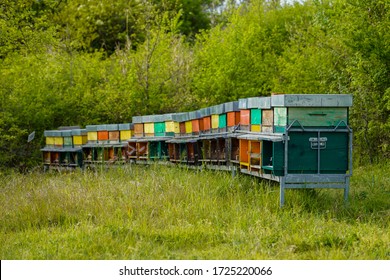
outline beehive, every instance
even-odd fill
[[[154,136],[154,123],[144,123],[144,134],[145,136],[150,137]]]
[[[57,131],[53,130],[46,130],[45,132],[44,130],[44,135],[47,148],[48,147],[54,147],[55,145],[55,137],[61,134]]]
[[[79,147],[87,143],[88,140],[87,135],[87,130],[85,129],[73,129],[72,132],[73,140],[73,144],[75,147]]]
[[[120,141],[125,141],[131,139],[134,133],[134,125],[131,123],[127,123],[123,124],[119,124],[118,127],[120,134]]]
[[[99,143],[103,143],[107,142],[109,138],[109,134],[107,129],[107,125],[97,125],[97,131],[98,141]]]
[[[63,138],[63,146],[66,147],[73,147],[73,142],[72,131],[70,130],[63,130],[62,129],[61,134]]]
[[[291,125],[295,127],[327,127],[346,126],[348,123],[348,109],[352,104],[352,97],[349,95],[328,94],[324,95],[318,94],[314,95],[308,94],[295,94],[293,95],[276,95],[272,96],[272,105],[274,108],[274,118],[275,132],[284,132],[286,126]]]
[[[119,125],[117,124],[108,124],[106,126],[108,133],[108,142],[111,143],[119,143],[120,139]],[[113,153],[112,151],[111,153]]]
[[[194,135],[198,135],[200,132],[200,124],[199,126],[200,120],[200,112],[196,111],[194,111],[189,113],[189,118],[191,121],[191,126],[192,134]]]
[[[98,141],[97,126],[98,125],[88,125],[86,126],[87,134],[87,139],[89,143],[96,143]]]
[[[231,102],[225,103],[226,120],[226,124],[228,131],[232,131],[236,128],[235,127],[239,125],[240,121],[240,114],[239,103],[238,101],[235,101]]]
[[[159,136],[165,136],[166,134],[166,127],[165,122],[161,121],[163,122],[155,122],[154,125],[154,132],[155,136],[161,137]]]
[[[225,113],[221,114],[219,116],[218,124],[219,132],[226,132],[227,130],[227,114]]]
[[[219,125],[220,119],[220,115],[225,113],[224,110],[224,104],[220,104],[218,105],[212,106],[210,107],[211,121],[211,130],[214,134],[215,133],[219,132],[220,124]],[[221,119],[225,121],[221,124],[224,127],[226,127],[226,118],[221,117],[223,118]]]

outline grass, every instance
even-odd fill
[[[342,190],[286,190],[286,207],[279,209],[279,189],[277,184],[243,175],[233,178],[230,173],[191,170],[161,166],[129,166],[106,170],[65,173],[52,172],[46,173],[34,172],[28,175],[16,174],[1,174],[0,201],[0,259],[386,259],[390,259],[390,163],[384,166],[362,167],[355,169],[351,182],[350,201],[344,205]]]

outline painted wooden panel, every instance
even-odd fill
[[[239,139],[235,138],[230,138],[231,140],[231,152],[230,159],[236,161],[240,160],[239,159],[239,150],[240,152],[239,145]]]
[[[144,123],[144,130],[145,134],[150,134],[154,135],[154,123]]]
[[[109,139],[109,136],[108,131],[99,131],[97,132],[98,140],[101,141],[105,141]]]
[[[289,108],[288,115],[288,121],[290,125],[294,120],[298,120],[302,126],[334,126],[338,125],[340,121],[345,121],[343,122],[348,123],[348,112],[347,108],[324,108],[318,107],[320,108]]]
[[[54,146],[55,144],[55,138],[53,137],[46,137],[46,145],[49,146]]]
[[[144,124],[142,123],[135,123],[134,126],[134,135],[137,137],[142,137],[144,133]]]
[[[86,144],[88,139],[87,140],[87,135],[74,135],[73,138],[73,144],[78,146]]]
[[[120,132],[118,131],[109,131],[109,138],[110,142],[113,141],[117,142],[118,140],[119,142],[120,136]]]
[[[219,122],[218,127],[221,128],[225,128],[227,125],[227,115],[225,114],[220,114],[219,117]]]
[[[72,147],[73,145],[73,140],[71,136],[62,137],[64,138],[64,146],[67,147]]]
[[[240,124],[243,125],[249,125],[250,123],[250,110],[241,110],[240,113]]]
[[[121,130],[120,133],[120,140],[123,141],[130,139],[131,139],[131,138],[133,134],[131,130]]]
[[[261,125],[257,125],[253,124],[252,126],[251,124],[251,131],[256,132],[261,132]]]
[[[154,125],[154,132],[155,136],[165,136],[166,131],[165,122],[155,122]]]
[[[137,157],[142,159],[146,159],[148,156],[148,143],[146,142],[137,142],[136,146],[137,148]]]
[[[250,166],[251,170],[253,168],[260,169],[261,167],[261,141],[250,141],[250,155],[249,153],[250,159]]]
[[[191,121],[186,121],[185,124],[185,133],[192,133],[192,121],[190,120]]]
[[[54,137],[55,146],[62,147],[64,143],[63,137]]]
[[[180,122],[179,127],[180,125],[180,134],[186,134],[186,129],[185,122]]]
[[[199,132],[204,131],[204,122],[203,118],[200,118],[198,121],[199,128]]]
[[[275,107],[274,110],[274,125],[277,126],[286,126],[287,122],[287,108],[281,108]]]
[[[199,133],[200,128],[199,127],[199,120],[197,119],[193,120],[192,121],[192,132],[195,133]]]
[[[211,115],[211,128],[214,129],[218,128],[219,126],[219,115],[215,114],[213,115]]]
[[[88,131],[87,134],[88,141],[94,142],[98,140],[97,132],[95,131]]]
[[[277,133],[284,133],[286,129],[286,127],[284,126],[274,126],[274,132]]]
[[[240,149],[240,153],[239,157],[240,165],[243,165],[248,166],[249,164],[249,153],[248,155],[249,147],[249,140],[241,139],[240,140],[240,145],[239,143]]]
[[[211,127],[211,117],[209,116],[205,117],[203,119],[203,124],[204,128],[203,131],[210,131]]]
[[[180,127],[178,122],[170,121],[166,121],[165,124],[166,132],[171,133],[175,133],[179,134],[180,132]]]
[[[262,124],[266,126],[272,126],[273,124],[273,110],[262,110]]]
[[[240,121],[240,112],[228,112],[227,115],[227,126],[230,127],[238,125]]]
[[[261,109],[251,109],[250,118],[251,116],[251,124],[254,125],[260,125],[262,123],[261,114],[262,116],[261,111]]]
[[[136,153],[137,148],[136,146],[136,142],[128,142],[128,146],[127,153],[128,157],[133,159],[136,158],[137,158],[137,151]]]
[[[261,131],[263,132],[272,133],[273,131],[273,126],[271,125],[262,125],[261,127]]]
[[[43,159],[45,164],[49,164],[51,163],[50,159],[51,161],[51,157],[50,152],[43,152]]]

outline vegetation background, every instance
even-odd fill
[[[389,180],[390,136],[390,2],[386,0],[304,0],[298,1],[258,0],[0,0],[0,178],[1,182],[0,259],[23,259],[195,258],[228,258],[389,259],[390,184]],[[61,126],[131,122],[131,116],[186,111],[252,96],[268,96],[273,92],[296,93],[349,93],[354,99],[350,114],[351,125],[354,130],[354,163],[356,172],[352,178],[350,205],[344,206],[339,192],[287,191],[287,207],[279,210],[277,189],[268,183],[242,177],[233,180],[229,174],[211,174],[160,167],[119,169],[110,171],[63,174],[44,174],[27,172],[41,163],[40,149],[44,144],[43,131]],[[27,144],[27,136],[36,130],[36,138]]]
[[[311,0],[299,1],[267,0],[118,0],[114,1],[106,0],[0,0],[0,167],[17,167],[23,171],[41,161],[39,149],[44,145],[43,132],[60,126],[131,122],[131,116],[185,111],[253,96],[268,96],[273,92],[298,93],[353,93],[354,101],[350,119],[354,131],[355,159],[359,164],[379,162],[390,158],[390,3],[385,0]],[[28,144],[27,136],[34,130],[38,138]]]

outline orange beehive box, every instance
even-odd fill
[[[240,112],[228,112],[227,115],[227,126],[230,127],[238,125],[240,122]]]

